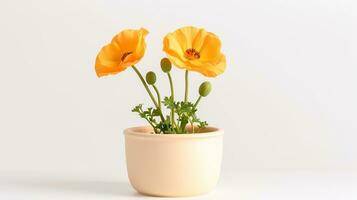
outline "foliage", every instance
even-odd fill
[[[144,109],[142,104],[135,106],[132,110],[132,112],[138,113],[140,117],[146,120],[153,128],[155,133],[165,133],[163,134],[175,133],[179,134],[191,132],[193,133],[199,131],[194,127],[198,127],[200,129],[205,127],[208,125],[206,121],[202,121],[196,116],[197,109],[194,104],[190,102],[178,101],[174,101],[172,97],[165,97],[162,103],[168,110],[174,110],[174,119],[172,122],[172,118],[170,115],[166,115],[165,120],[160,121],[160,110],[151,107]],[[190,125],[190,130],[187,129],[187,125]]]

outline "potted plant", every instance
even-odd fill
[[[199,119],[197,113],[199,102],[210,93],[212,86],[207,80],[199,86],[197,99],[191,103],[188,96],[189,83],[188,76],[190,71],[198,72],[207,77],[214,77],[224,72],[226,65],[225,57],[221,52],[221,42],[216,35],[203,29],[189,26],[181,28],[165,36],[163,42],[163,50],[168,58],[163,58],[160,63],[162,72],[168,79],[171,93],[166,97],[162,98],[156,83],[156,74],[150,70],[144,78],[139,70],[135,65],[143,58],[146,47],[145,38],[148,33],[146,29],[142,28],[138,30],[131,29],[122,31],[115,36],[110,43],[102,48],[96,58],[95,69],[98,77],[116,74],[130,67],[138,75],[139,79],[145,88],[152,102],[152,107],[145,107],[141,103],[131,110],[146,121],[149,125],[124,129],[127,167],[129,179],[133,187],[140,193],[155,196],[190,196],[205,193],[214,188],[219,178],[222,152],[223,129],[208,126],[207,122]],[[181,69],[185,70],[185,93],[183,101],[175,98],[173,79],[171,75],[172,64]]]

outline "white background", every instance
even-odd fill
[[[335,172],[349,174],[357,170],[357,91],[357,2],[350,0],[308,0],[284,1],[280,0],[240,1],[221,0],[217,1],[132,1],[44,1],[36,0],[32,1],[0,0],[0,172],[4,174],[49,174],[83,175],[93,177],[109,177],[126,181],[123,129],[145,123],[129,110],[138,103],[151,103],[139,80],[131,69],[112,77],[97,78],[94,69],[95,58],[100,48],[111,40],[112,36],[123,29],[144,27],[150,31],[147,40],[147,52],[138,66],[143,73],[153,69],[159,76],[158,87],[168,95],[168,83],[165,76],[160,72],[159,61],[165,55],[162,51],[162,39],[165,34],[185,25],[202,27],[217,34],[222,40],[222,50],[227,56],[227,71],[216,79],[209,79],[213,85],[213,92],[200,103],[200,116],[212,125],[225,129],[223,173],[287,172],[308,171],[313,174]],[[196,73],[190,73],[190,97],[192,101],[197,97],[197,88],[206,78]],[[175,68],[173,74],[177,95],[182,98],[184,72]]]

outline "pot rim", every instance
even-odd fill
[[[201,138],[214,137],[221,136],[225,133],[224,132],[223,130],[215,127],[209,126],[204,129],[209,130],[206,132],[195,133],[183,134],[150,134],[148,133],[152,132],[152,127],[148,126],[136,126],[134,127],[126,128],[124,131],[124,135],[131,135],[143,137],[154,138],[174,138],[172,139],[179,138]]]

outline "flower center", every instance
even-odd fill
[[[200,57],[199,51],[198,53],[195,49],[192,48],[190,48],[186,50],[185,53],[186,58],[190,60],[199,59]]]
[[[123,62],[127,56],[128,56],[134,52],[127,52],[123,53],[123,55],[121,57],[121,61]]]

